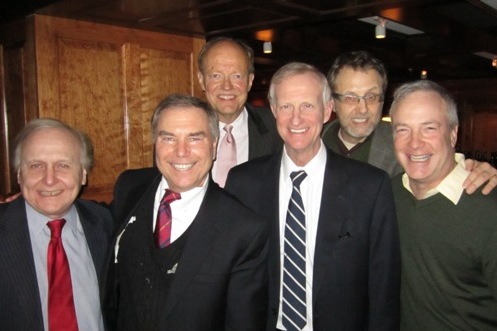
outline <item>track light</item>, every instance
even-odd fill
[[[495,56],[492,61],[492,66],[495,68],[497,68],[497,56]]]
[[[272,53],[272,43],[270,42],[264,42],[263,45],[263,52],[266,54]]]
[[[385,26],[386,24],[386,20],[380,17],[377,17],[378,23],[376,26],[375,31],[375,35],[376,39],[382,39],[386,37],[386,30]]]

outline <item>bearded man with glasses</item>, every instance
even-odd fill
[[[323,131],[322,137],[325,144],[334,151],[350,158],[369,163],[386,171],[391,177],[403,171],[394,156],[392,133],[390,125],[381,121],[384,96],[387,86],[387,73],[383,63],[366,51],[358,51],[341,54],[334,62],[328,74],[328,80],[331,86],[335,112],[337,116],[337,120],[327,124]]]
[[[382,61],[365,51],[354,51],[340,54],[331,66],[327,76],[332,91],[333,103],[333,109],[337,116],[337,120],[327,123],[323,129],[322,140],[327,147],[340,154],[353,159],[365,162],[384,170],[392,177],[404,171],[397,161],[394,153],[392,129],[390,124],[381,120],[385,94],[387,87],[387,72]],[[464,183],[467,193],[471,194],[480,186],[487,181],[482,193],[487,194],[497,185],[497,170],[485,162],[481,163],[473,160],[465,160],[466,169],[472,171]]]

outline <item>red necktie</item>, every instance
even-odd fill
[[[48,299],[48,309],[49,331],[69,331],[78,330],[77,320],[74,303],[70,271],[68,260],[62,242],[61,235],[62,229],[66,221],[62,218],[48,222],[47,224],[51,231],[51,239],[48,247],[47,264],[49,290]]]
[[[170,205],[170,203],[176,200],[181,199],[181,195],[168,189],[167,188],[164,196],[161,201],[158,212],[155,230],[155,241],[157,248],[164,248],[170,244],[171,231],[172,215]]]

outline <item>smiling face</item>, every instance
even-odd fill
[[[198,74],[199,82],[206,94],[206,98],[208,102],[218,114],[220,121],[228,124],[233,122],[239,115],[243,109],[245,104],[255,75],[249,73],[249,60],[246,54],[240,46],[230,42],[222,42],[212,47],[205,55],[203,66]]]
[[[81,147],[75,137],[62,128],[51,128],[36,131],[29,135],[23,143],[21,151],[21,161],[18,173],[18,179],[23,197],[35,210],[51,219],[60,218],[69,211],[70,207],[77,197],[82,185],[86,184],[86,173],[81,164]]]
[[[429,91],[416,91],[399,101],[393,114],[392,123],[394,130],[394,145],[397,158],[409,177],[410,185],[417,197],[422,198],[427,191],[435,187],[451,172],[455,165],[454,152],[457,136],[457,126],[451,128],[448,120],[446,103],[437,93]]]
[[[334,109],[340,122],[342,136],[347,142],[356,144],[365,140],[374,130],[378,124],[381,118],[383,103],[382,101],[369,105],[365,103],[365,100],[361,99],[359,103],[354,105],[344,104],[337,100],[334,103]],[[345,66],[340,71],[337,76],[334,84],[335,88],[334,92],[341,94],[350,94],[359,96],[363,96],[367,94],[382,94],[382,81],[381,77],[377,71],[373,69],[369,69],[365,71],[359,70],[355,70],[349,66]]]
[[[208,117],[203,109],[193,107],[173,107],[162,110],[157,121],[155,147],[156,157],[156,163],[160,171],[166,180],[171,190],[181,193],[192,189],[193,188],[202,186],[208,175],[214,159],[217,141],[213,137],[209,128],[209,124]]]
[[[319,80],[315,74],[307,71],[306,73],[288,76],[275,86],[275,104],[271,106],[274,115],[277,123],[277,129],[284,142],[286,150],[289,156],[297,165],[302,166],[308,163],[318,152],[320,145],[320,136],[323,124],[329,119],[332,111],[331,101],[324,105],[323,94],[323,89]]]

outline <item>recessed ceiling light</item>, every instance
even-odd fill
[[[388,20],[388,22],[387,29],[390,30],[398,32],[406,35],[410,35],[423,34],[424,32],[420,30],[415,29],[405,25],[394,22],[395,21]],[[378,25],[378,16],[370,16],[372,17],[368,17],[357,19],[360,21],[375,25]]]

